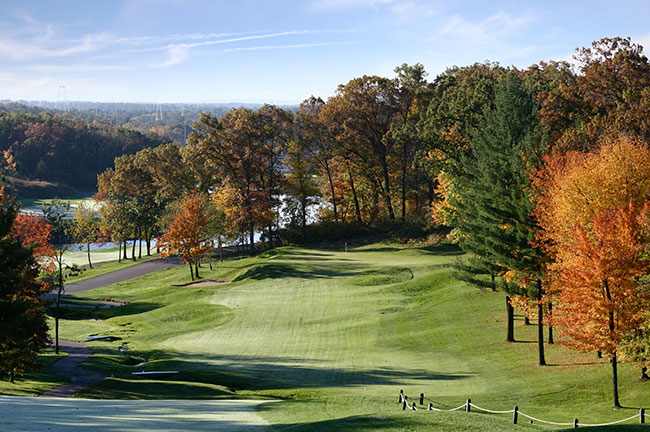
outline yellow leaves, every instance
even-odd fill
[[[650,151],[645,143],[627,137],[620,137],[615,140],[606,142],[596,151],[589,153],[571,152],[547,158],[545,170],[537,173],[534,182],[539,194],[535,214],[541,227],[540,236],[554,262],[550,264],[551,292],[557,296],[558,303],[555,314],[558,325],[573,347],[582,350],[597,350],[612,353],[621,341],[624,334],[640,325],[644,313],[650,306],[650,295],[638,289],[637,278],[648,272],[649,264],[641,253],[645,247],[642,234],[648,230],[645,212],[637,210],[650,200]]]

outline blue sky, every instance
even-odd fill
[[[465,65],[486,60],[522,67],[544,60],[570,59],[573,51],[603,37],[631,36],[634,41],[650,48],[650,1],[477,1],[369,0],[305,0],[301,1],[257,0],[206,1],[194,0],[73,0],[0,1],[0,99],[57,100],[60,86],[65,86],[68,100],[119,102],[252,102],[297,103],[312,95],[330,97],[338,85],[363,74],[392,77],[397,64],[422,62],[432,78],[452,65]]]

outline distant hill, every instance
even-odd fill
[[[184,145],[187,136],[191,130],[191,126],[199,118],[202,113],[210,113],[219,118],[233,108],[242,107],[253,109],[259,109],[263,104],[247,103],[192,103],[188,104],[174,103],[159,104],[155,103],[114,103],[77,101],[63,102],[35,101],[18,101],[0,100],[0,111],[33,114],[42,114],[46,112],[61,118],[88,123],[122,127],[145,133],[150,132],[163,136],[180,145]],[[282,107],[291,110],[297,110],[297,105],[288,105]]]
[[[5,175],[28,181],[43,181],[49,183],[41,185],[47,189],[55,188],[65,190],[69,187],[84,190],[95,190],[97,174],[112,166],[115,158],[124,154],[131,154],[148,147],[155,147],[171,140],[153,133],[143,133],[123,127],[117,127],[95,122],[91,123],[78,119],[65,118],[55,113],[26,106],[13,104],[0,106],[0,166]],[[18,190],[26,191],[35,186],[39,188],[38,183],[28,183],[24,184],[14,181]]]

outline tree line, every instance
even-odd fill
[[[112,165],[115,158],[124,154],[132,154],[143,149],[160,145],[170,140],[151,133],[144,134],[133,130],[64,119],[47,112],[38,114],[0,111],[0,150],[2,154],[0,164],[5,174],[32,180],[42,180],[60,183],[84,190],[91,190],[96,187],[97,175]]]

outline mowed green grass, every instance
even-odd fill
[[[113,377],[81,393],[80,397],[173,399],[186,398],[270,398],[282,401],[258,406],[260,414],[279,430],[303,431],[326,430],[535,430],[537,425],[511,425],[510,415],[496,415],[402,411],[396,400],[400,388],[413,399],[421,391],[440,408],[460,406],[469,397],[477,405],[504,411],[517,404],[522,412],[545,419],[570,423],[576,417],[583,423],[604,422],[631,416],[650,403],[650,384],[637,381],[638,373],[632,364],[621,366],[621,400],[626,409],[611,409],[610,365],[593,354],[574,353],[558,345],[547,346],[548,367],[537,367],[536,327],[517,322],[516,343],[505,343],[505,309],[503,293],[478,290],[453,278],[449,266],[459,256],[455,248],[404,249],[387,245],[373,245],[348,252],[291,248],[276,249],[255,258],[227,261],[211,270],[202,267],[202,278],[233,282],[211,287],[189,287],[188,268],[166,270],[112,286],[81,293],[77,298],[98,299],[109,298],[129,302],[127,306],[101,311],[76,310],[61,324],[62,337],[78,340],[101,333],[122,337],[121,341],[88,343],[95,354],[86,365]],[[138,379],[130,373],[139,370],[179,370],[179,374],[164,380]],[[143,368],[132,367],[144,359],[150,361]],[[615,430],[635,430],[642,427],[633,425]],[[129,348],[124,354],[117,349],[124,344]],[[89,317],[105,319],[101,322],[88,321]]]

